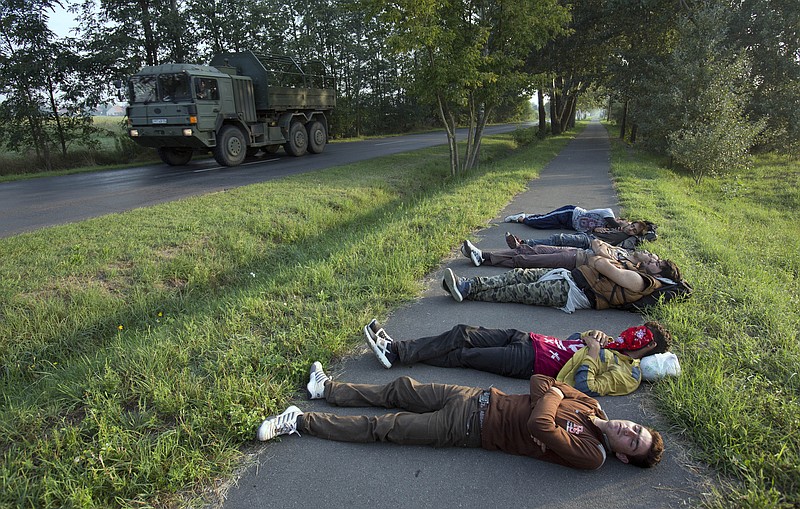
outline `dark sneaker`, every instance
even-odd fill
[[[451,269],[447,268],[444,273],[443,283],[453,299],[457,302],[462,302],[469,292],[469,281],[464,278],[457,277]]]
[[[525,243],[523,240],[509,232],[505,232],[505,239],[508,246],[512,249],[516,249],[521,245]]]

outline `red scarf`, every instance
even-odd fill
[[[612,341],[609,341],[606,347],[607,348],[618,350],[637,350],[649,344],[653,338],[653,333],[646,327],[642,325],[642,326],[631,327],[621,332],[619,336]]]

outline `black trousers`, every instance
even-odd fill
[[[401,364],[423,363],[443,367],[465,367],[510,377],[527,379],[533,375],[534,351],[529,333],[513,329],[490,329],[465,325],[461,324],[442,334],[408,341],[394,341],[394,348]]]

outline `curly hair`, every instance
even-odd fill
[[[659,261],[659,264],[661,271],[658,275],[676,282],[680,281],[682,278],[680,271],[676,264],[670,260],[664,259]]]
[[[661,434],[653,429],[645,426],[645,428],[650,432],[652,439],[651,446],[646,455],[640,456],[629,456],[628,459],[630,464],[643,468],[649,468],[654,466],[661,461],[664,449],[664,443]]]
[[[660,323],[656,321],[649,321],[643,325],[652,332],[654,341],[656,341],[656,346],[653,350],[649,352],[650,355],[664,352],[670,349],[672,342],[672,338],[670,332]]]

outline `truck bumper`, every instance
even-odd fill
[[[141,146],[156,148],[165,147],[181,147],[206,150],[216,146],[216,141],[215,136],[213,131],[198,131],[196,127],[190,126],[160,126],[156,127],[148,126],[134,127],[128,129],[130,138]]]

